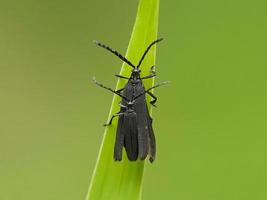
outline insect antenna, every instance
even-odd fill
[[[134,101],[135,100],[146,93],[153,89],[163,85],[169,84],[171,82],[169,81],[165,81],[161,83],[159,83],[157,84],[152,87],[151,87],[138,95],[134,97]]]
[[[132,63],[118,52],[110,47],[95,40],[93,42],[97,45],[107,50],[112,53],[118,57],[123,61],[132,67],[132,68],[136,68]]]
[[[116,94],[128,102],[129,101],[126,97],[112,89],[108,87],[107,87],[101,83],[97,82],[94,76],[93,78],[93,82],[97,85],[105,89],[110,91],[115,94]]]
[[[163,38],[159,38],[161,39],[158,39],[154,41],[148,46],[140,60],[137,66],[138,69],[141,65],[141,64],[145,57],[148,52],[153,45],[163,40]]]

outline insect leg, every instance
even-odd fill
[[[114,115],[113,115],[109,122],[110,123],[104,124],[104,126],[108,126],[111,125],[114,118],[119,116],[123,114],[124,113],[118,113]]]
[[[145,79],[152,78],[156,76],[156,72],[154,71],[155,67],[154,65],[150,68],[150,72],[151,74],[140,79]]]
[[[114,75],[119,78],[125,79],[129,79],[130,78],[120,75],[116,75],[118,74]]]
[[[122,92],[124,88],[120,88],[122,89],[116,90],[116,93],[121,93],[121,90]]]
[[[155,77],[156,75],[157,74],[153,73],[149,75],[141,78],[143,81],[143,79],[147,79]]]
[[[152,73],[155,73],[155,65],[153,65],[150,69],[151,74]]]
[[[159,83],[155,85],[154,86],[149,88],[140,94],[134,97],[134,100],[138,98],[146,93],[147,93],[151,90],[160,86],[170,83],[169,81],[164,81],[166,82]]]
[[[155,102],[156,104],[157,98],[154,94],[149,91],[147,93],[154,99],[151,101],[150,102],[151,105],[155,107],[156,107]]]
[[[111,92],[116,94],[127,101],[129,101],[126,97],[112,89],[103,85],[103,84],[96,81],[94,76],[93,78],[93,82],[97,85],[107,90],[111,91]]]
[[[146,93],[153,89],[163,85],[169,84],[171,82],[169,81],[166,81],[159,83],[155,85],[154,86],[147,89],[144,93]]]

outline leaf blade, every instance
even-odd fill
[[[125,151],[123,153],[123,158],[121,162],[115,162],[113,159],[113,151],[116,132],[117,120],[114,120],[112,126],[106,128],[99,153],[98,158],[86,199],[89,200],[121,200],[119,199],[128,200],[136,200],[141,198],[142,179],[144,167],[144,161],[131,162],[126,158]],[[154,40],[157,38],[158,20],[159,0],[140,0],[135,23],[127,51],[126,58],[134,64],[137,64],[147,46]],[[155,56],[156,50],[154,46],[147,55],[141,67],[142,75],[148,74],[151,66],[155,64]],[[115,113],[119,110],[118,104],[120,100],[119,96],[114,95],[109,115],[109,119]],[[120,73],[120,75],[129,76],[132,68],[123,63]],[[119,79],[117,83],[116,90],[121,88],[126,84],[125,80]],[[145,87],[151,87],[154,83],[154,79],[144,81]],[[149,107],[151,111],[150,105]]]

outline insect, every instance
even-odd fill
[[[129,80],[123,88],[116,91],[116,94],[122,94],[125,98],[122,98],[122,105],[127,105],[128,101],[127,103],[126,97],[129,101],[130,100],[141,94],[145,92],[145,89],[142,80],[152,78],[156,76],[156,74],[154,70],[154,66],[151,67],[151,74],[147,75],[148,76],[141,77],[141,72],[140,67],[147,54],[152,47],[159,42],[163,40],[163,37],[152,42],[147,48],[143,54],[140,60],[136,66],[118,52],[114,50],[108,46],[97,41],[94,41],[97,45],[107,50],[118,57],[123,61],[133,68],[131,74],[129,78],[121,75],[114,75],[120,78]],[[152,127],[152,118],[150,117],[146,101],[145,95],[143,95],[135,99],[135,103],[134,110],[137,116],[138,141],[138,147],[140,159],[144,160],[149,153],[150,156],[150,160],[152,163],[155,158],[156,152],[156,143],[155,138]],[[150,92],[150,90],[146,92],[154,99],[150,101],[151,105],[155,106],[156,100],[157,102],[157,97]],[[121,107],[121,113],[126,109]],[[119,124],[122,119],[119,116]]]
[[[94,82],[99,86],[110,91],[119,96],[124,100],[119,104],[121,108],[117,114],[113,115],[108,124],[104,124],[107,126],[112,124],[114,117],[119,117],[116,135],[116,139],[114,147],[114,161],[121,161],[122,157],[122,150],[124,146],[125,148],[129,161],[136,161],[139,156],[141,160],[144,160],[147,156],[148,153],[150,157],[149,159],[152,163],[155,158],[156,149],[155,142],[155,137],[153,131],[152,124],[150,120],[149,115],[141,116],[146,118],[151,123],[148,123],[146,128],[148,129],[149,136],[148,140],[149,152],[143,152],[143,137],[140,137],[138,126],[138,118],[140,118],[135,111],[136,105],[137,100],[142,98],[147,93],[151,90],[155,88],[168,83],[169,82],[163,82],[156,85],[129,99],[122,94],[108,87],[107,87],[93,79]]]

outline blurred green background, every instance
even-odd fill
[[[153,109],[154,125],[158,148],[157,161],[153,164],[146,163],[143,192],[143,199],[224,200],[267,199],[267,138],[266,134],[267,130],[267,61],[266,57],[267,43],[267,2],[262,0],[249,1],[233,0],[219,1],[205,0],[201,1],[193,0],[162,0],[160,7],[159,36],[165,37],[165,41],[158,45],[157,57],[158,75],[156,82],[171,80],[171,85],[157,89],[155,93],[159,96],[158,109]],[[102,125],[107,119],[112,95],[96,87],[90,82],[93,76],[107,85],[115,87],[116,78],[112,75],[119,72],[121,63],[118,59],[92,44],[94,38],[106,43],[124,53],[130,37],[138,4],[138,0],[96,1],[80,1],[0,0],[0,176],[0,200],[75,200],[85,199],[104,130]]]

